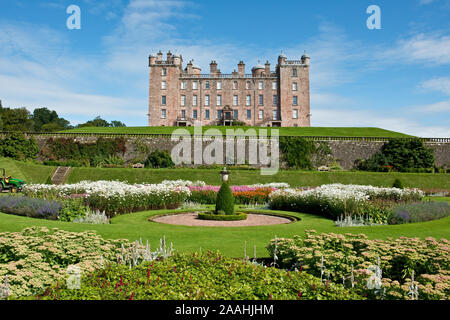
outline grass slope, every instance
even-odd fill
[[[292,186],[314,186],[332,183],[355,184],[382,186],[391,187],[395,179],[399,178],[405,187],[432,188],[450,189],[450,180],[448,174],[404,173],[349,172],[351,171],[336,172],[298,171],[291,170],[279,171],[276,175],[270,176],[265,176],[261,175],[259,170],[231,170],[230,182],[234,185],[240,185],[260,183],[279,182],[284,182],[288,183]],[[145,169],[111,168],[83,168],[73,168],[68,178],[68,183],[73,183],[85,180],[116,180],[127,181],[131,183],[158,183],[164,180],[174,180],[181,179],[194,181],[199,180],[205,181],[207,184],[216,185],[220,185],[220,177],[219,170],[215,169],[194,169],[190,168],[170,169]]]
[[[20,231],[33,225],[79,232],[87,230],[94,230],[104,237],[111,239],[127,239],[131,241],[137,240],[141,237],[144,242],[148,239],[153,249],[159,245],[159,239],[165,235],[168,242],[173,242],[174,247],[177,251],[188,252],[198,251],[200,247],[204,250],[221,250],[226,256],[237,257],[242,257],[244,252],[244,242],[247,241],[247,254],[252,257],[255,245],[257,257],[267,257],[268,253],[265,248],[269,242],[275,235],[279,238],[290,237],[297,235],[304,236],[304,231],[313,229],[320,233],[329,232],[344,234],[349,233],[357,234],[364,233],[371,239],[385,239],[389,237],[396,238],[403,236],[424,238],[429,237],[450,239],[450,217],[439,220],[421,223],[386,226],[341,228],[335,227],[333,221],[315,215],[296,213],[289,213],[301,219],[294,223],[270,226],[225,228],[217,227],[193,227],[162,224],[148,221],[149,217],[167,212],[168,211],[147,211],[113,217],[110,225],[88,225],[36,219],[0,213],[0,232],[9,231]]]
[[[280,130],[279,131],[280,136],[335,136],[358,137],[411,137],[401,133],[373,127],[290,127],[275,128]],[[68,130],[62,132],[87,133],[105,133],[150,134],[171,134],[173,130],[181,128],[175,127],[150,127],[122,127],[116,128],[94,127],[85,127]],[[230,129],[230,127],[218,126],[206,126],[202,128],[204,132],[211,128],[219,129],[223,134],[227,128]],[[268,133],[272,128],[250,127],[231,127],[231,129],[236,129],[240,128],[246,130],[250,128],[254,128],[258,131],[260,129],[268,129]],[[194,131],[194,127],[184,127],[180,129],[186,129],[192,134]]]
[[[39,165],[24,162],[16,161],[12,159],[0,157],[0,168],[6,168],[6,175],[16,178],[22,179],[28,183],[45,183],[48,177],[52,174],[55,169],[55,167]]]

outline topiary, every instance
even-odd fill
[[[396,178],[398,179],[395,179],[395,180],[392,187],[395,188],[402,189],[404,188],[402,183],[400,179]]]
[[[229,183],[224,182],[221,187],[217,195],[217,196],[215,212],[217,215],[219,211],[223,211],[226,215],[232,215],[234,212],[234,206],[235,200],[231,190],[228,184]]]

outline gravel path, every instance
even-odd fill
[[[196,213],[185,213],[181,214],[162,216],[157,217],[151,220],[155,222],[169,224],[177,225],[196,226],[208,226],[231,227],[254,226],[270,225],[290,223],[291,220],[281,217],[267,215],[257,214],[248,214],[247,219],[238,221],[224,221],[204,220],[198,219]]]

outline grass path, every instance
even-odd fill
[[[199,250],[200,246],[203,250],[219,250],[228,256],[237,257],[242,257],[244,250],[244,242],[247,241],[247,253],[252,258],[255,245],[258,257],[266,257],[268,254],[265,247],[276,234],[279,238],[297,235],[304,236],[304,230],[314,229],[318,232],[349,233],[364,233],[371,239],[385,239],[389,237],[396,238],[403,236],[424,238],[429,237],[450,239],[450,217],[430,222],[387,226],[341,228],[335,227],[333,221],[315,215],[296,213],[288,213],[302,220],[289,224],[268,226],[224,228],[220,227],[195,227],[168,225],[148,221],[148,217],[169,212],[164,210],[158,211],[146,211],[118,216],[113,218],[110,225],[89,225],[36,219],[0,213],[0,232],[11,231],[20,231],[33,225],[79,232],[87,230],[95,230],[105,238],[114,239],[123,238],[132,241],[142,238],[144,242],[148,239],[153,248],[159,244],[159,240],[164,234],[168,243],[173,242],[175,250],[192,252]],[[171,212],[182,212],[182,210],[176,210]]]

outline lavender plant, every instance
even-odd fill
[[[392,211],[388,221],[389,224],[399,224],[419,222],[429,221],[439,219],[450,216],[450,204],[446,202],[424,201],[426,202],[420,202],[409,204],[405,204],[396,206]]]

